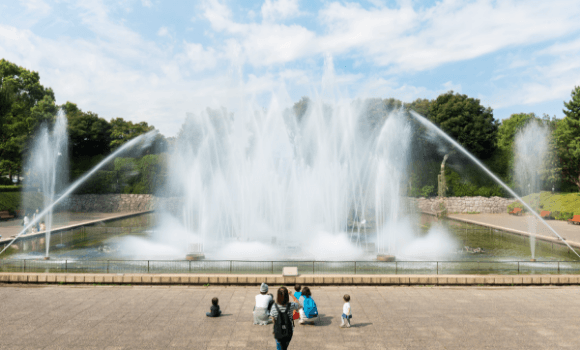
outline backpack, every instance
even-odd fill
[[[288,314],[287,309],[282,313],[279,308],[277,304],[274,304],[278,313],[278,317],[276,317],[274,325],[274,337],[279,341],[290,341],[292,337],[293,333],[293,329],[292,322]],[[291,307],[288,303],[287,308]]]
[[[316,304],[312,298],[310,297],[305,297],[303,301],[303,306],[304,312],[307,318],[311,318],[316,317],[318,316],[318,312]]]

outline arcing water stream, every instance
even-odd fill
[[[157,134],[158,130],[154,130],[142,135],[141,135],[126,143],[106,158],[84,175],[67,188],[63,194],[57,199],[49,205],[33,220],[8,244],[0,252],[1,255],[15,240],[41,220],[47,213],[51,213],[55,206],[65,199],[67,197],[76,189],[87,180],[96,172],[106,164],[124,152],[141,143],[141,148],[143,149],[149,146]],[[48,258],[49,241],[46,241],[47,247],[47,256]]]
[[[492,172],[486,167],[474,156],[448,135],[428,120],[414,111],[410,111],[411,115],[422,124],[428,128],[434,131],[458,149],[489,175],[495,182],[501,186],[511,195],[524,205],[529,212],[531,213],[562,241],[567,245],[570,250],[580,258],[580,255],[550,226],[546,223],[536,211],[532,208],[518,195]]]

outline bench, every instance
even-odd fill
[[[9,211],[0,211],[0,220],[6,219],[10,219],[14,218],[14,215],[11,215],[10,216]]]
[[[580,215],[574,215],[573,218],[568,220],[568,223],[571,224],[580,224]]]
[[[285,277],[286,276],[290,276],[294,277],[298,276],[298,268],[296,267],[283,267],[283,274],[281,274]]]
[[[541,219],[542,218],[546,219],[550,219],[552,218],[551,215],[551,211],[544,211],[546,210],[540,212]]]
[[[509,214],[514,215],[521,215],[522,213],[522,208],[519,208],[518,207],[514,208],[510,213],[509,211]]]

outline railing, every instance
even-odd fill
[[[62,273],[153,273],[158,274],[169,273],[224,274],[281,274],[284,266],[298,267],[298,271],[300,275],[317,274],[580,274],[580,261],[416,261],[400,261],[390,262],[368,261],[272,261],[202,260],[198,261],[176,260],[60,260],[28,259],[8,259],[0,261],[0,272],[39,272]]]

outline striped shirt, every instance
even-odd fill
[[[299,310],[300,306],[295,303],[291,302],[284,306],[280,305],[276,303],[275,305],[277,305],[280,310],[281,313],[286,312],[291,320],[292,320],[292,311],[295,310]],[[273,305],[270,311],[270,316],[274,318],[278,316],[278,311],[274,305]]]

